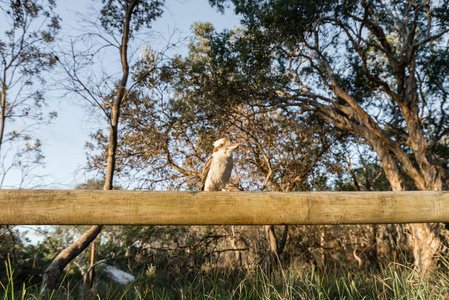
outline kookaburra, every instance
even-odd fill
[[[202,184],[201,191],[219,191],[224,189],[230,178],[233,166],[233,159],[232,154],[233,150],[237,148],[241,144],[237,143],[232,144],[228,138],[222,138],[214,142],[214,148],[212,157],[207,161],[203,169]]]

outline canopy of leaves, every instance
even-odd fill
[[[266,51],[264,65],[271,65],[271,70],[279,76],[287,76],[291,82],[281,85],[281,97],[273,98],[272,105],[299,107],[304,111],[313,111],[329,123],[358,136],[373,147],[381,158],[389,156],[383,149],[388,149],[394,156],[398,168],[402,168],[420,190],[440,187],[439,175],[447,179],[448,144],[449,120],[447,114],[449,107],[447,101],[448,87],[447,58],[449,50],[446,42],[449,30],[447,26],[449,9],[444,1],[427,2],[381,1],[292,1],[272,0],[268,1],[209,1],[223,10],[229,3],[233,3],[236,13],[242,14],[242,22],[245,26],[245,32],[235,44],[247,43],[260,51]],[[232,56],[236,57],[245,52],[240,49],[232,49]],[[222,45],[229,43],[229,38],[221,36]],[[261,76],[255,66],[252,76]],[[391,181],[400,182],[398,178],[389,177]],[[216,55],[223,56],[223,51],[215,51]]]
[[[301,114],[296,109],[287,109],[274,103],[280,89],[289,83],[288,76],[272,70],[271,60],[266,59],[267,51],[252,47],[251,43],[239,38],[242,31],[217,34],[211,24],[197,24],[193,27],[194,35],[189,46],[189,54],[185,57],[176,57],[163,65],[153,50],[146,49],[142,58],[135,66],[134,76],[139,88],[128,96],[122,116],[122,129],[119,136],[118,175],[125,181],[132,182],[134,188],[199,189],[202,168],[212,152],[212,142],[221,137],[227,136],[243,144],[237,152],[233,183],[246,190],[270,189],[280,191],[326,189],[330,188],[329,172],[338,173],[340,168],[332,150],[346,136],[328,126],[311,114]],[[93,137],[100,149],[106,149],[106,137],[101,131]],[[91,167],[105,164],[105,156],[92,157]],[[226,44],[221,43],[224,37],[228,38]],[[212,55],[217,52],[221,55]]]
[[[153,24],[152,23],[155,19],[162,15],[163,11],[163,6],[166,0],[152,0],[144,1],[122,0],[102,0],[103,6],[100,12],[100,19],[102,27],[108,32],[112,29],[117,30],[119,34],[123,34],[125,18],[125,14],[127,13],[129,7],[135,2],[137,2],[136,6],[133,10],[133,17],[130,26],[133,30],[134,33],[140,30],[142,26],[146,28],[151,28]]]

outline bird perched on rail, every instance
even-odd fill
[[[232,152],[241,144],[237,143],[232,144],[228,138],[222,138],[214,142],[214,148],[212,157],[207,161],[203,169],[202,184],[201,191],[219,191],[224,189],[230,178],[233,166],[233,161]]]

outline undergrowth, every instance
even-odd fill
[[[6,300],[25,299],[179,299],[424,299],[448,299],[449,293],[449,264],[447,260],[441,260],[440,267],[424,279],[409,266],[392,262],[378,269],[317,267],[312,265],[306,265],[296,268],[292,264],[279,266],[267,271],[260,267],[245,271],[222,270],[209,273],[198,274],[194,276],[189,275],[168,279],[167,274],[157,275],[150,277],[141,276],[128,286],[122,286],[109,282],[101,281],[95,284],[93,288],[89,289],[82,288],[79,282],[63,281],[58,290],[51,292],[42,291],[42,287],[38,285],[17,284],[14,280],[14,273],[9,262],[6,263],[6,271],[9,278],[7,282],[0,282],[0,299]]]

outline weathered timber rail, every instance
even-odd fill
[[[159,192],[68,190],[0,190],[0,224],[61,225],[87,224],[110,225],[114,224],[143,225],[253,225],[276,224],[363,224],[449,222],[449,192],[315,192],[293,193],[263,192]]]

